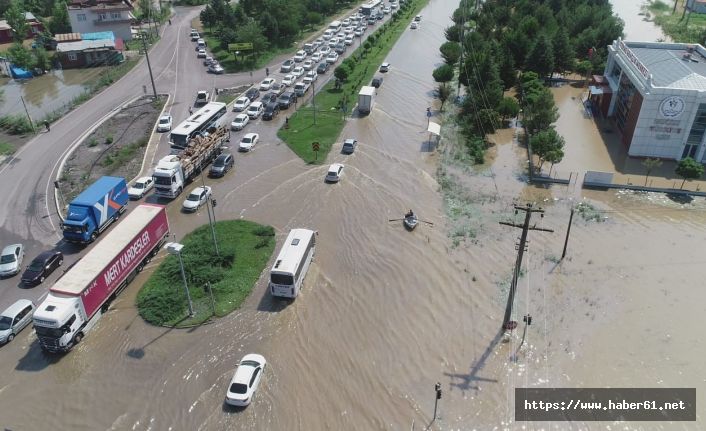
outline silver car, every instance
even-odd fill
[[[32,321],[32,317],[35,306],[33,302],[26,299],[20,299],[0,314],[0,344],[3,344],[12,341],[16,335]]]
[[[9,276],[13,276],[20,272],[23,259],[25,254],[23,244],[14,244],[5,247],[0,255],[0,277]]]

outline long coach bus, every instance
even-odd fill
[[[209,102],[185,120],[174,129],[172,131],[170,135],[170,146],[175,149],[184,149],[191,139],[201,134],[206,133],[209,129],[214,128],[220,125],[220,120],[227,112],[227,107],[225,103],[217,102]]]
[[[289,234],[271,270],[269,286],[271,294],[274,296],[294,298],[298,295],[304,278],[308,270],[315,253],[316,237],[316,232],[308,229],[292,229]]]

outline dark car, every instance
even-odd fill
[[[280,109],[286,109],[290,107],[294,102],[295,104],[297,100],[297,96],[294,92],[290,91],[289,91],[280,96],[278,100],[278,102]]]
[[[342,152],[345,154],[352,154],[357,146],[357,140],[353,139],[346,139],[343,144],[342,148]]]
[[[222,153],[216,158],[211,167],[209,171],[209,175],[213,177],[221,177],[225,175],[234,165],[234,161],[233,156],[229,153]]]
[[[326,61],[322,62],[317,66],[317,73],[319,74],[323,74],[327,72],[330,66]]]
[[[372,88],[373,87],[378,88],[382,85],[383,79],[383,77],[374,77],[371,83]]]
[[[269,103],[273,103],[277,101],[278,96],[279,95],[274,92],[270,91],[264,95],[261,101],[266,107]]]
[[[272,102],[268,104],[267,105],[262,116],[263,121],[264,120],[272,120],[279,113],[280,109],[278,104],[274,102]]]
[[[46,251],[37,256],[26,269],[21,278],[22,282],[27,285],[35,285],[40,284],[57,268],[63,264],[63,254],[59,251]]]
[[[260,96],[260,92],[257,88],[253,87],[252,86],[245,94],[245,96],[252,101],[256,100]]]
[[[346,49],[346,45],[343,43],[339,43],[334,47],[334,51],[339,55],[344,53]]]

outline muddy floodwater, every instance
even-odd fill
[[[8,80],[0,81],[4,95],[0,102],[0,115],[13,114],[19,114],[26,115],[22,103],[22,97],[31,117],[35,120],[43,118],[48,114],[68,104],[85,91],[87,83],[96,79],[105,68],[99,68],[55,70],[45,75],[39,76],[26,81]]]
[[[624,30],[625,40],[638,42],[641,41],[647,42],[664,41],[672,40],[665,35],[662,29],[644,15],[641,15],[645,6],[650,2],[646,0],[611,0],[610,2],[613,6],[614,13],[621,17],[625,23]],[[672,6],[675,4],[671,0],[663,2]]]
[[[266,273],[241,309],[214,323],[184,331],[146,326],[134,307],[135,296],[150,272],[141,273],[73,353],[57,358],[43,355],[31,330],[1,349],[0,424],[8,429],[147,430],[398,430],[426,429],[433,415],[435,382],[443,385],[438,417],[430,430],[548,429],[698,430],[706,428],[703,407],[698,406],[697,423],[547,423],[514,421],[514,387],[695,387],[700,395],[706,388],[703,360],[706,350],[698,319],[706,312],[701,249],[706,229],[706,201],[676,202],[657,195],[616,192],[584,192],[558,185],[549,189],[525,184],[524,150],[514,143],[514,129],[498,131],[486,166],[470,169],[452,160],[447,142],[428,143],[426,107],[433,105],[431,71],[442,62],[437,53],[457,1],[431,0],[418,30],[405,32],[387,59],[391,64],[370,116],[349,119],[342,135],[361,142],[353,155],[342,155],[338,143],[323,166],[305,165],[280,142],[266,139],[253,153],[237,154],[235,172],[213,183],[219,219],[242,217],[275,226],[279,247],[291,227],[318,229],[316,256],[299,297],[293,301],[274,300],[266,291]],[[521,325],[506,339],[500,331],[519,231],[498,221],[522,222],[512,207],[530,202],[545,209],[544,217],[533,215],[533,224],[555,232],[531,232],[513,316]],[[269,364],[253,404],[243,411],[224,406],[224,394],[238,360],[252,351],[265,355]],[[178,237],[208,220],[203,211],[186,216],[173,204],[168,215]],[[585,199],[594,208],[575,215],[566,259],[560,260],[570,207]],[[425,223],[408,233],[397,220],[411,207]],[[343,178],[337,185],[323,182],[328,163],[345,163]],[[443,188],[436,171],[442,162],[447,173]],[[522,315],[534,316],[523,338]]]

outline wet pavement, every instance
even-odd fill
[[[135,310],[134,297],[150,271],[140,274],[76,350],[58,360],[42,354],[30,330],[0,350],[4,380],[0,392],[0,424],[9,429],[89,429],[180,430],[184,429],[339,430],[422,429],[431,423],[436,381],[444,392],[434,429],[588,429],[590,425],[570,423],[514,423],[513,387],[569,387],[695,387],[706,390],[700,359],[706,354],[695,317],[703,313],[701,239],[706,229],[706,204],[700,199],[686,206],[649,195],[618,192],[583,192],[606,220],[597,224],[575,215],[567,258],[559,261],[570,206],[581,200],[567,187],[534,187],[523,182],[523,150],[514,144],[512,129],[498,132],[488,165],[470,170],[446,159],[446,143],[436,148],[427,142],[425,110],[432,104],[431,72],[441,61],[437,53],[456,2],[431,0],[419,29],[406,31],[387,59],[392,64],[369,117],[349,119],[341,138],[356,137],[360,143],[354,155],[341,155],[339,142],[326,161],[346,164],[340,184],[323,183],[327,165],[307,166],[273,137],[277,124],[256,124],[265,139],[252,153],[236,155],[236,169],[214,184],[219,219],[243,217],[276,227],[278,247],[290,228],[305,227],[319,230],[316,259],[295,302],[277,300],[266,294],[266,272],[240,310],[211,324],[185,331],[146,326]],[[511,209],[530,200],[546,208],[545,218],[535,218],[537,226],[554,229],[555,233],[531,232],[524,274],[519,282],[515,320],[530,312],[535,318],[522,343],[520,330],[504,341],[499,333],[519,230],[496,223],[501,220],[520,221]],[[239,358],[254,351],[268,358],[268,367],[252,406],[236,411],[222,404],[226,387]],[[449,234],[457,227],[445,210],[435,172],[442,161],[458,183],[459,209],[474,215],[475,234],[454,247]],[[590,429],[704,429],[703,407],[696,423],[591,423]],[[178,237],[207,221],[204,211],[184,216],[174,204],[168,214]],[[431,223],[409,233],[396,221],[409,208]]]

